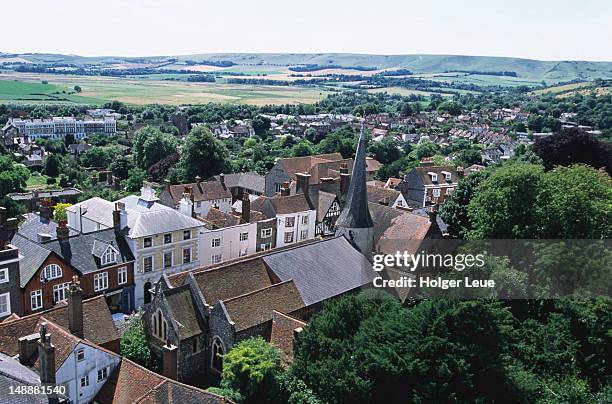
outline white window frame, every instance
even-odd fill
[[[97,374],[97,382],[100,382],[107,379],[108,377],[108,367],[105,367],[101,369],[98,369]]]
[[[80,382],[80,386],[81,388],[89,386],[89,375],[85,375],[84,377],[81,377]]]
[[[148,248],[153,246],[153,238],[151,237],[145,237],[143,240],[143,248]],[[147,246],[147,240],[148,240],[150,245]]]
[[[295,218],[294,216],[290,216],[285,218],[285,227],[294,227],[295,225]]]
[[[309,222],[309,216],[307,215],[303,215],[305,216],[302,216],[301,224],[303,225],[307,225]]]
[[[113,248],[109,246],[105,252],[103,254],[101,258],[101,262],[102,266],[118,262],[117,261],[117,253]]]
[[[164,245],[171,244],[173,240],[173,236],[172,233],[167,233],[163,234],[163,243]],[[169,236],[169,241],[166,241],[166,236]]]
[[[453,189],[454,188],[449,188],[451,187],[447,188],[445,194],[448,195],[452,195]]]
[[[248,255],[248,248],[243,248],[245,249],[239,249],[239,257],[245,256]]]
[[[108,278],[108,272],[103,272],[94,274],[94,290],[95,292],[102,291],[108,289],[108,283],[109,285]]]
[[[8,293],[0,294],[0,302],[4,299],[4,303],[0,303],[0,312],[0,316],[6,316],[11,314],[10,292],[6,292]],[[2,306],[6,306],[7,307],[3,310],[2,311]]]
[[[211,239],[211,248],[216,248],[221,247],[221,238],[215,238]]]
[[[183,240],[190,240],[191,238],[191,230],[184,230],[183,233]]]
[[[272,244],[269,242],[267,243],[261,243],[260,245],[260,249],[263,251],[270,250],[272,248]]]
[[[284,243],[289,244],[294,242],[294,235],[293,231],[289,231],[291,232],[285,232],[284,237]],[[288,235],[291,235],[289,242],[288,239]]]
[[[241,232],[240,235],[240,241],[247,241],[249,237],[248,238],[249,234],[248,232]]]
[[[214,264],[222,262],[222,254],[213,254],[211,257],[211,262]]]
[[[79,362],[84,360],[85,358],[85,350],[83,349],[78,349],[76,353],[76,357]]]
[[[68,283],[56,284],[58,285],[53,285],[53,298],[54,304],[56,304],[60,302],[63,302],[67,300],[67,293],[66,293],[70,285],[69,281]],[[62,298],[59,298],[60,293],[62,296]]]
[[[9,282],[9,272],[8,268],[1,268],[0,271],[0,283],[5,283]]]
[[[265,229],[261,229],[261,237],[264,238],[271,237],[272,235],[272,228],[263,228]]]
[[[43,298],[42,289],[38,289],[31,292],[30,297],[30,302],[31,310],[37,310],[42,308],[43,306]]]
[[[50,264],[46,266],[45,266],[43,270],[41,271],[40,278],[41,281],[49,281],[55,279],[61,278],[63,275],[62,267],[56,264]]]
[[[301,230],[300,236],[300,240],[306,240],[308,237],[308,229],[303,229],[305,230]]]
[[[127,267],[121,267],[117,269],[118,280],[118,284],[121,285],[126,284],[128,281],[128,272]]]
[[[440,189],[441,188],[433,188],[432,192],[432,196],[435,197],[440,197],[441,192]]]

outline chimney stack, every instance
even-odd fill
[[[51,335],[47,331],[47,324],[43,322],[40,327],[39,335],[40,334],[38,345],[38,352],[41,384],[55,384],[56,380],[55,376],[55,348],[51,341]]]
[[[219,174],[219,180],[225,190],[226,187],[225,182],[225,178],[223,177],[225,177],[224,173],[220,173],[222,174]]]
[[[281,196],[289,196],[290,194],[290,186],[289,182],[283,182],[281,189],[281,193],[280,191]]]
[[[195,213],[194,206],[194,199],[191,187],[186,187],[190,191],[187,193],[183,193],[182,198],[179,203],[179,212],[187,216],[194,217]]]
[[[438,210],[438,204],[435,204],[431,206],[430,210],[427,212],[429,216],[430,223],[435,223],[436,221],[437,214]]]
[[[168,339],[162,349],[163,350],[162,357],[163,374],[164,376],[173,380],[177,380],[177,373],[178,357],[177,346],[172,345],[169,339]]]
[[[297,182],[296,187],[296,193],[302,192],[304,195],[308,195],[309,187],[309,182],[311,175],[307,173],[296,173]]]
[[[21,337],[18,340],[19,358],[19,362],[23,365],[28,366],[32,366],[36,358],[35,354],[37,351],[37,343],[40,337],[38,333],[33,334]]]
[[[14,234],[17,230],[17,218],[8,218],[8,213],[5,207],[0,207],[0,251],[5,249]]]
[[[340,176],[340,193],[343,199],[348,192],[351,180],[351,174],[348,173],[348,168],[344,168],[346,169],[341,169]],[[343,170],[345,171],[347,172],[343,172]]]
[[[50,198],[45,198],[40,201],[39,211],[40,217],[49,220],[52,218],[53,212],[53,204]]]
[[[248,223],[249,223],[250,219],[250,202],[249,193],[245,191],[244,191],[242,195],[242,206],[241,217],[243,222]]]
[[[202,183],[202,179],[199,175],[195,177],[196,185],[197,186],[199,191],[202,192],[201,181]]]
[[[127,213],[125,209],[125,204],[121,202],[115,202],[115,208],[113,212],[113,226],[116,231],[121,231],[127,227]]]
[[[164,187],[165,191],[170,192],[170,190],[171,182],[167,179],[165,179],[164,182]]]
[[[80,338],[84,338],[83,321],[83,291],[80,286],[80,283],[76,275],[75,275],[68,289],[68,305],[69,327],[70,332],[74,335]]]
[[[65,220],[58,220],[57,226],[56,229],[56,236],[59,241],[66,240],[69,238],[69,228],[67,225],[67,221]]]

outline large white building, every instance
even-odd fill
[[[20,135],[26,136],[32,141],[41,138],[61,139],[68,134],[74,135],[75,139],[82,139],[92,134],[98,134],[111,135],[116,133],[116,121],[114,117],[105,117],[98,119],[91,118],[85,119],[79,119],[72,117],[54,117],[45,119],[32,119],[10,118],[4,128],[4,132],[12,127],[16,127]]]

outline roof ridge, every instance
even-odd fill
[[[256,290],[245,293],[240,295],[234,296],[228,299],[223,300],[221,301],[225,304],[229,302],[255,294],[263,291],[269,289],[286,284],[293,283],[295,286],[295,283],[292,279],[288,279],[288,280],[276,283]]]

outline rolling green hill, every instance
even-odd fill
[[[348,68],[362,66],[380,69],[408,69],[416,73],[437,73],[449,71],[515,71],[518,77],[534,81],[544,80],[551,83],[575,80],[591,80],[597,78],[612,78],[612,62],[564,61],[542,61],[527,59],[504,57],[446,55],[378,55],[331,53],[305,54],[294,53],[276,54],[250,54],[218,53],[214,54],[184,55],[180,56],[126,57],[84,57],[73,55],[45,54],[22,54],[18,55],[0,54],[0,63],[7,58],[18,58],[37,64],[65,63],[80,66],[101,66],[119,63],[160,63],[173,58],[178,59],[177,64],[182,65],[186,60],[199,61],[231,61],[239,65],[259,65],[286,66],[307,64],[323,66],[333,65]]]

